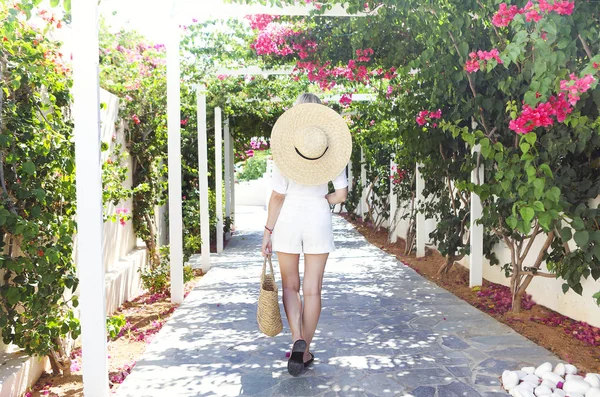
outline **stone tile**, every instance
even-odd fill
[[[458,378],[470,378],[472,374],[472,370],[468,367],[464,366],[447,366],[446,369],[454,376]]]
[[[517,369],[517,362],[510,360],[506,360],[493,358],[489,358],[479,363],[478,368],[479,371],[488,374],[501,374],[505,370],[513,370]]]
[[[438,386],[437,390],[439,396],[450,397],[466,397],[464,396],[472,397],[476,397],[481,396],[481,394],[466,384],[461,382],[453,382],[447,385]]]
[[[436,389],[433,387],[425,386],[421,386],[411,391],[410,392],[410,396],[417,397],[435,397],[435,395]]]
[[[291,336],[281,304],[285,330],[272,339],[261,334],[256,325],[256,303],[262,258],[257,251],[262,235],[260,227],[266,215],[263,209],[239,207],[236,214],[236,233],[223,253],[212,257],[213,267],[201,280],[152,342],[130,375],[117,391],[117,397],[164,396],[252,396],[271,397],[294,396],[341,397],[411,396],[416,397],[500,396],[493,383],[505,367],[556,360],[554,356],[490,317],[428,281],[384,252],[370,245],[342,218],[334,216],[334,227],[337,249],[330,257],[324,278],[323,311],[311,348],[317,357],[315,363],[296,379],[287,374],[285,353],[291,348]],[[276,279],[281,283],[279,268],[275,266]]]
[[[498,378],[499,377],[478,374],[475,379],[475,385],[480,386],[493,387],[497,387],[501,386],[500,382]]]
[[[463,350],[469,348],[469,345],[459,338],[454,336],[449,336],[447,337],[443,337],[442,340],[443,340],[442,345],[454,350]]]
[[[395,375],[396,381],[407,388],[415,388],[419,386],[434,386],[451,383],[454,379],[451,374],[440,368],[436,368],[434,369],[415,369],[399,371]]]

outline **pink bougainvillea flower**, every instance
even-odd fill
[[[505,27],[509,25],[516,15],[520,12],[517,6],[513,5],[509,7],[504,3],[500,4],[498,12],[494,15],[492,19],[492,23],[496,26],[501,27]]]
[[[349,94],[343,94],[338,102],[342,105],[347,107],[348,106],[352,103],[352,95],[351,93]]]
[[[182,120],[181,121],[181,126],[186,126],[189,120],[187,118]]]
[[[138,116],[134,114],[132,117],[133,120],[135,124],[139,125],[141,122]]]
[[[441,109],[438,109],[437,111],[429,113],[429,117],[432,119],[440,119],[442,114],[442,113]]]
[[[125,98],[127,101],[132,101],[133,99],[130,95],[126,95]]]

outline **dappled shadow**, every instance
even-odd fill
[[[499,391],[498,386],[477,383],[477,378],[499,376],[498,367],[515,367],[524,357],[496,359],[495,354],[502,342],[486,343],[486,338],[504,335],[516,338],[511,330],[426,280],[391,256],[369,244],[342,218],[335,217],[336,250],[328,262],[323,284],[323,310],[311,349],[316,357],[315,363],[298,379],[287,374],[285,353],[291,348],[291,338],[284,316],[284,331],[272,339],[258,332],[256,321],[256,305],[262,261],[258,248],[262,232],[250,226],[262,224],[264,212],[244,214],[249,219],[238,219],[242,226],[225,251],[163,328],[118,392],[119,396],[231,396],[246,395],[269,396],[368,396],[407,395],[420,386],[445,387],[477,393]],[[518,346],[532,354],[531,361],[552,358],[547,352],[517,335]]]

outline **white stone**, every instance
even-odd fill
[[[511,390],[515,388],[519,383],[519,376],[515,371],[511,371],[505,370],[502,375],[502,383],[505,390]]]
[[[552,397],[566,397],[566,393],[562,390],[561,389],[557,389],[553,391]]]
[[[544,385],[548,387],[553,391],[556,389],[556,383],[550,380],[543,380],[541,384],[542,385]]]
[[[596,388],[600,388],[600,375],[598,374],[592,373],[588,373],[584,379],[587,383],[589,383],[592,387]]]
[[[537,386],[541,383],[541,379],[538,376],[529,374],[531,375],[528,375],[523,378],[523,382],[528,382],[533,384],[536,386]]]
[[[600,388],[598,388],[594,387],[594,388],[587,389],[589,390],[585,393],[585,397],[600,397]]]
[[[522,380],[526,375],[527,377],[528,373],[524,371],[520,370],[516,371],[513,372],[516,372],[518,375],[520,380]]]
[[[519,389],[520,389],[528,391],[532,393],[537,385],[535,385],[529,382],[524,382],[520,384],[516,387]]]
[[[556,384],[560,383],[558,382],[563,382],[564,384],[564,379],[560,376],[552,372],[545,372],[547,373],[543,373],[541,377],[544,380],[548,380],[553,382]]]
[[[582,380],[575,379],[573,380],[569,380],[564,383],[563,389],[570,397],[574,397],[573,394],[575,393],[586,394],[587,390],[591,388],[590,384]]]
[[[569,364],[566,364],[565,367],[566,373],[574,375],[578,373],[578,372],[577,368],[573,365]]]
[[[523,385],[521,385],[516,388],[515,387],[515,392],[514,397],[535,397],[535,396],[532,389],[531,391],[528,389],[521,386]]]
[[[533,374],[535,371],[535,367],[522,367],[524,368],[520,369],[528,374]]]
[[[573,380],[582,380],[583,382],[584,378],[582,376],[578,375],[567,374],[565,378],[566,381]]]
[[[551,388],[545,385],[541,385],[537,387],[534,392],[536,396],[542,396],[551,395],[552,393],[552,392]]]
[[[566,397],[585,397],[584,394],[579,393],[575,392],[573,392],[569,393]]]
[[[558,364],[557,364],[553,371],[555,373],[562,377],[564,377],[566,373],[566,371],[564,363],[560,363]]]
[[[551,363],[549,362],[545,362],[547,363],[542,364],[538,367],[535,369],[534,374],[539,377],[541,377],[542,374],[546,372],[551,372],[553,368]]]

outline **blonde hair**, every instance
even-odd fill
[[[313,103],[322,104],[321,100],[315,94],[309,93],[300,94],[295,103],[295,105],[306,103]]]

